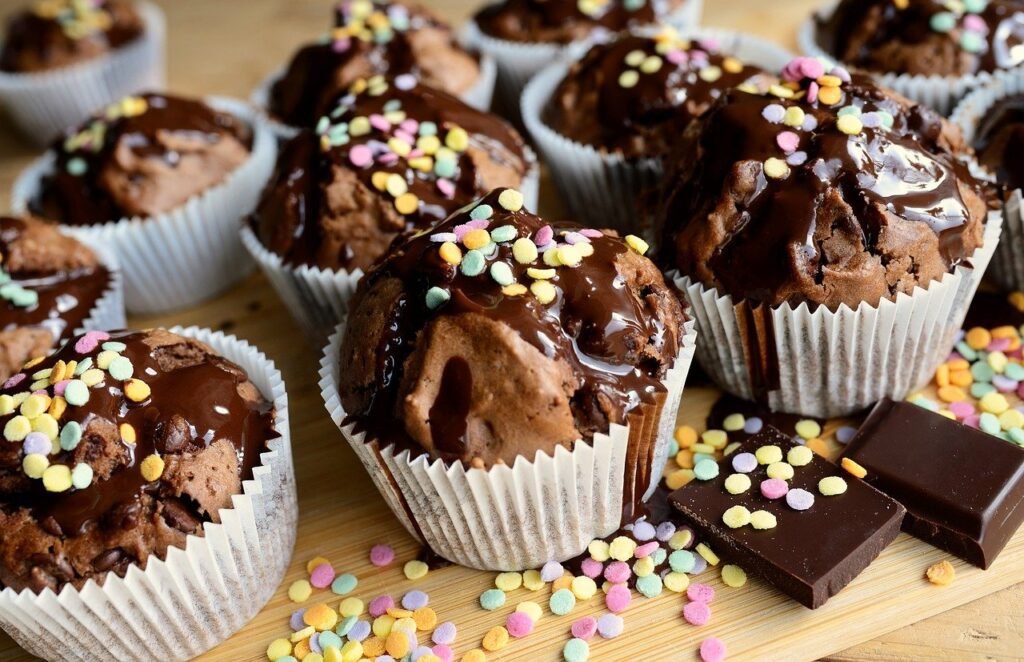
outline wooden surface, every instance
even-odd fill
[[[753,580],[744,589],[729,589],[712,579],[720,594],[710,626],[691,627],[681,619],[682,597],[668,594],[650,602],[639,597],[625,615],[626,633],[615,641],[595,641],[593,660],[696,660],[695,649],[704,636],[716,635],[728,644],[731,659],[936,660],[1014,659],[1024,657],[1024,587],[1012,585],[1024,578],[1024,534],[1017,536],[992,569],[985,573],[956,562],[958,581],[941,589],[922,580],[925,568],[946,555],[903,534],[859,579],[822,609],[813,613],[784,599],[769,587]],[[396,546],[401,562],[413,557],[419,548],[394,519],[324,411],[315,382],[320,348],[307,346],[267,283],[258,274],[228,294],[193,311],[160,318],[132,320],[135,325],[198,324],[227,330],[258,345],[282,367],[289,389],[301,508],[298,546],[285,584],[302,576],[306,561],[317,554],[328,557],[339,570],[359,576],[358,595],[367,599],[387,591],[396,597],[413,587],[428,591],[442,620],[454,620],[459,628],[458,652],[479,645],[480,636],[523,599],[545,599],[521,589],[501,612],[489,613],[476,607],[476,597],[492,583],[492,575],[459,568],[442,569],[415,583],[405,580],[398,564],[380,571],[365,561],[369,545],[382,541]],[[331,3],[327,0],[163,0],[169,23],[169,76],[172,89],[193,94],[215,93],[246,97],[252,86],[287,57],[297,44],[325,30]],[[706,0],[706,24],[754,32],[792,47],[798,22],[816,5],[815,0]],[[221,661],[260,660],[269,641],[288,632],[287,619],[293,609],[282,589],[250,626],[201,659]],[[572,619],[546,615],[533,635],[513,644],[489,659],[557,659]],[[0,207],[6,206],[11,180],[36,152],[0,124]],[[690,389],[684,398],[681,421],[699,426],[715,394],[708,389]],[[472,11],[474,0],[434,0],[434,7],[455,21]],[[0,660],[30,660],[0,632]],[[600,611],[596,599],[574,611],[572,618]],[[545,211],[552,213],[559,208],[546,181]],[[4,0],[0,18],[20,1]]]

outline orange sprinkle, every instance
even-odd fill
[[[676,428],[674,436],[681,449],[685,449],[690,447],[697,442],[698,436],[696,431],[692,426],[684,425]]]
[[[819,438],[814,438],[806,441],[805,445],[816,454],[823,457],[829,457],[831,453],[828,444]]]
[[[962,387],[971,385],[973,382],[973,378],[970,372],[966,370],[956,370],[950,372],[950,381],[951,385]]]
[[[827,105],[833,105],[838,104],[842,97],[842,93],[839,87],[828,86],[826,87],[821,87],[818,94],[818,99],[823,103]]]
[[[433,630],[437,623],[437,615],[435,611],[429,607],[422,607],[414,610],[412,617],[416,623],[417,629],[423,631]]]
[[[471,230],[464,235],[462,242],[466,248],[471,250],[485,247],[491,242],[490,235],[487,230],[481,229],[480,228]]]
[[[676,462],[681,468],[692,469],[694,465],[694,455],[692,451],[688,450],[681,450],[676,456]]]
[[[967,395],[959,386],[941,386],[937,392],[938,398],[944,402],[950,403],[962,401],[967,399]]]
[[[387,614],[391,616],[396,619],[403,618],[411,618],[414,612],[397,607],[391,607],[387,609]]]
[[[983,350],[991,343],[992,337],[990,333],[987,329],[980,327],[976,327],[969,330],[965,337],[965,341],[970,348],[977,350]]]
[[[385,642],[385,649],[388,654],[397,659],[405,657],[409,652],[410,644],[409,637],[404,631],[398,630],[393,630],[388,636]],[[363,652],[365,653],[365,646]]]
[[[945,586],[951,584],[955,579],[956,574],[954,567],[947,559],[934,564],[927,569],[926,574],[927,579],[932,583],[941,586]]]
[[[823,87],[834,87],[839,88],[842,84],[842,79],[837,76],[831,75],[821,75],[817,80],[818,84]]]
[[[961,371],[970,370],[970,363],[966,359],[960,358],[955,358],[957,359],[952,359],[945,364],[945,365],[949,367],[950,371]]]
[[[936,384],[940,387],[945,387],[949,386],[950,382],[949,383],[950,368],[949,364],[942,364],[936,369],[935,378]]]
[[[845,456],[841,461],[841,467],[846,471],[855,477],[863,479],[867,474],[866,469],[853,460]]]
[[[565,575],[555,580],[552,584],[552,593],[556,592],[562,589],[569,589],[571,585],[573,577],[569,575]]]
[[[509,634],[506,628],[502,626],[495,626],[488,631],[485,635],[482,642],[482,647],[488,651],[497,651],[504,647],[509,642]]]
[[[373,635],[363,640],[362,645],[362,651],[363,657],[372,658],[383,655],[386,651],[385,640],[377,635]]]
[[[292,655],[297,659],[301,660],[310,654],[311,650],[308,638],[295,644]]]

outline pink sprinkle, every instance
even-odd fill
[[[396,154],[392,152],[388,152],[381,154],[378,158],[378,162],[383,165],[388,166],[396,164],[399,160],[400,157]]]
[[[423,151],[419,149],[412,149],[407,156],[408,159],[413,159],[421,157],[424,155]]]
[[[369,147],[365,145],[356,145],[349,151],[349,159],[353,165],[360,168],[371,165],[373,161],[373,154]]]
[[[607,565],[604,571],[604,578],[615,584],[621,584],[627,582],[632,573],[628,565],[621,561],[613,561]]]
[[[439,191],[448,199],[454,198],[455,194],[455,185],[448,179],[441,178],[437,180],[436,185]]]
[[[81,354],[89,353],[96,349],[100,342],[106,341],[110,338],[109,334],[97,331],[89,331],[79,338],[75,346],[75,351]]]
[[[386,613],[388,609],[395,606],[394,600],[388,595],[383,595],[375,598],[368,604],[368,613],[375,618]]]
[[[967,30],[973,32],[984,34],[988,32],[988,27],[984,19],[975,14],[967,14],[963,20],[963,27]]]
[[[380,114],[370,114],[369,121],[371,126],[381,131],[388,132],[391,128],[391,123]]]
[[[651,555],[654,551],[658,549],[660,545],[659,545],[658,541],[652,541],[637,547],[634,552],[634,556],[637,558],[644,558]]]
[[[447,644],[436,644],[432,649],[433,654],[442,660],[442,662],[452,662],[454,655],[453,651]]]
[[[1005,352],[1008,358],[1015,359],[1024,359],[1024,345],[1014,350]]]
[[[805,78],[815,79],[820,78],[825,72],[823,64],[815,58],[805,57],[800,63],[800,71]]]
[[[702,662],[723,662],[726,658],[726,648],[724,642],[714,637],[710,637],[701,643],[699,651]]]
[[[667,60],[672,64],[679,66],[685,64],[688,60],[688,54],[686,51],[678,50],[672,50],[665,55],[665,59]]]
[[[986,348],[987,352],[1003,351],[1010,347],[1011,342],[1011,338],[997,338],[992,340]]]
[[[66,379],[62,380],[54,385],[54,395],[64,395],[65,390],[69,381],[71,381]]]
[[[979,429],[980,425],[980,414],[973,414],[965,417],[963,420],[963,424],[976,429]]]
[[[590,558],[586,558],[581,563],[581,570],[584,575],[592,579],[595,579],[601,575],[604,567],[602,563]]]
[[[369,558],[371,564],[377,567],[383,567],[392,563],[395,557],[395,553],[393,549],[390,545],[383,544],[373,545],[370,551]]]
[[[776,136],[776,141],[779,146],[784,152],[789,153],[793,152],[799,147],[800,137],[795,133],[791,131],[783,131]]]
[[[696,626],[701,626],[706,624],[711,619],[711,608],[704,602],[695,601],[687,604],[683,610],[683,617],[689,623]]]
[[[718,39],[712,38],[704,38],[698,42],[701,48],[707,51],[712,52],[717,52],[720,48],[720,43]]]
[[[554,236],[553,230],[549,225],[545,225],[535,233],[534,241],[536,245],[543,246],[549,243],[553,240]]]
[[[323,563],[314,568],[310,576],[310,583],[314,588],[323,589],[331,585],[336,575],[335,571],[330,563]]]
[[[808,85],[807,98],[808,103],[815,103],[817,99],[820,87],[816,81],[813,81]]]
[[[604,233],[599,230],[589,228],[585,228],[578,231],[583,235],[589,238],[600,238],[604,236]]]
[[[332,43],[332,48],[336,53],[340,53],[348,51],[351,45],[350,39],[346,37],[342,39],[336,40]]]
[[[785,496],[788,491],[788,485],[784,480],[776,479],[768,479],[760,482],[760,491],[765,498],[772,500]]]
[[[534,622],[525,612],[517,612],[510,613],[506,620],[506,628],[511,636],[517,638],[521,638],[530,634],[533,630],[534,626]]]
[[[963,419],[976,413],[975,407],[970,403],[966,401],[959,401],[948,404],[949,411],[952,412],[957,419]]]
[[[691,600],[697,602],[709,603],[712,602],[715,596],[715,591],[711,586],[699,583],[691,583],[687,590],[687,597]]]
[[[3,387],[5,389],[11,388],[17,385],[26,379],[27,377],[26,373],[17,373],[9,378],[4,384]]]
[[[486,219],[477,219],[469,221],[464,225],[471,229],[487,229],[491,223]]]
[[[416,134],[419,128],[419,122],[414,119],[410,118],[405,120],[399,125],[401,129],[409,134]]]
[[[611,612],[616,613],[622,612],[629,607],[632,598],[629,588],[622,584],[616,584],[610,588],[605,597],[606,606]]]
[[[571,627],[571,633],[574,637],[585,640],[588,640],[593,637],[597,630],[597,620],[591,616],[587,616],[574,622]]]
[[[414,137],[407,132],[401,129],[399,129],[394,132],[394,136],[400,140],[410,145],[414,145],[416,141]]]

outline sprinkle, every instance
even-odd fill
[[[588,643],[582,639],[578,638],[573,638],[564,644],[562,654],[565,662],[584,662],[589,659],[590,652]]]
[[[474,277],[480,275],[486,270],[486,259],[480,250],[473,249],[466,252],[460,266],[460,270],[465,276]],[[482,231],[486,235],[486,231]]]
[[[455,624],[451,622],[443,622],[437,626],[431,635],[431,641],[436,644],[447,645],[455,641],[457,634],[457,630]]]
[[[766,473],[769,478],[784,481],[792,479],[794,475],[794,470],[792,466],[785,462],[776,462],[769,465],[766,469]]]
[[[597,631],[600,636],[605,639],[612,639],[620,635],[624,628],[624,623],[622,618],[615,614],[603,614],[597,621]]]
[[[78,445],[82,437],[82,430],[80,424],[74,421],[69,421],[62,429],[60,435],[60,446],[63,451],[73,451]],[[10,438],[5,428],[5,437]],[[12,424],[9,421],[8,425]]]
[[[504,572],[497,575],[495,579],[495,586],[503,591],[508,592],[514,591],[521,587],[522,583],[522,575],[517,572]]]
[[[636,580],[636,587],[637,591],[646,597],[652,599],[657,597],[662,593],[663,587],[663,583],[661,577],[656,574],[643,575]]]
[[[568,589],[561,589],[553,593],[549,601],[549,608],[555,615],[564,615],[572,611],[576,604],[576,596]]]
[[[735,505],[726,510],[723,514],[722,521],[730,528],[740,528],[745,526],[751,522],[751,513],[747,508],[741,505]]]
[[[618,82],[621,87],[628,89],[635,87],[639,81],[639,73],[636,71],[631,69],[623,72],[618,78]]]
[[[822,431],[820,425],[814,419],[806,419],[798,421],[795,425],[795,431],[801,438],[808,439],[819,437]]]
[[[478,649],[472,649],[463,655],[460,662],[486,662],[486,656],[484,652]]]
[[[433,285],[427,292],[425,298],[425,302],[429,310],[435,310],[445,304],[450,300],[450,294],[447,290]]]
[[[774,157],[771,157],[766,160],[763,165],[764,172],[767,177],[774,179],[782,179],[787,177],[790,173],[790,167],[785,161]]]
[[[946,33],[950,32],[956,27],[957,19],[955,15],[950,12],[939,12],[932,15],[929,22],[932,30],[939,33]]]
[[[743,587],[747,580],[747,575],[743,569],[736,565],[726,564],[721,569],[721,576],[723,583],[730,587],[735,588]]]
[[[389,595],[380,595],[371,600],[367,608],[370,615],[375,618],[386,614],[390,609],[394,608],[395,604],[394,599]]]
[[[29,419],[23,415],[19,415],[11,418],[6,424],[4,428],[4,436],[8,441],[15,442],[19,442],[25,440],[27,436],[31,433],[32,429],[31,423]]]
[[[356,616],[357,617],[364,613],[365,609],[363,601],[354,597],[349,597],[342,600],[337,609],[342,617]]]
[[[548,561],[541,569],[541,579],[545,582],[551,582],[561,577],[564,573],[564,568],[558,561]]]
[[[626,586],[620,584],[616,584],[609,589],[605,597],[605,603],[607,608],[614,613],[618,613],[627,609],[631,602],[632,598],[630,591]],[[600,620],[599,622],[599,632],[600,630]]]
[[[843,133],[849,135],[859,135],[863,130],[863,124],[859,118],[852,115],[840,116],[836,123],[837,128]]]
[[[291,601],[298,603],[304,602],[306,600],[312,595],[312,585],[306,580],[297,580],[291,584],[288,590],[288,596]]]
[[[150,397],[151,391],[149,385],[138,379],[134,378],[125,383],[124,390],[125,396],[130,400],[134,402],[142,402],[146,400]],[[66,392],[64,397],[68,399],[69,404],[75,404],[68,398]]]
[[[320,632],[333,629],[337,623],[338,619],[338,614],[331,608],[325,604],[318,604],[305,611],[303,617],[303,622]]]
[[[863,479],[868,474],[865,468],[850,458],[843,457],[841,461],[841,467],[846,471],[855,477]]]
[[[695,601],[687,604],[683,610],[683,616],[686,621],[692,625],[697,626],[702,626],[709,622],[711,617],[711,610],[707,603]]]
[[[553,285],[547,281],[535,281],[530,286],[530,290],[541,304],[547,304],[552,302],[555,298],[557,293]]]
[[[415,195],[411,193],[405,193],[398,196],[395,201],[394,205],[399,214],[406,215],[414,213],[419,208],[419,198]]]
[[[709,637],[702,642],[699,648],[699,654],[702,662],[723,662],[726,658],[726,648],[724,642],[715,637]]]
[[[805,446],[795,446],[787,452],[786,460],[790,466],[797,467],[802,467],[810,464],[813,458],[813,452]]]
[[[429,568],[426,563],[418,560],[411,560],[406,563],[403,568],[403,572],[408,579],[413,580],[421,579],[427,575],[429,571]]]
[[[41,477],[44,486],[47,491],[57,493],[61,493],[71,489],[72,485],[71,469],[65,465],[51,465],[45,469]]]
[[[775,528],[777,525],[777,519],[775,515],[767,511],[762,510],[758,510],[751,513],[750,519],[750,523],[753,528],[757,530],[766,530]]]
[[[597,633],[598,625],[598,621],[592,616],[586,616],[574,622],[570,629],[572,635],[576,638],[585,640],[589,640]]]
[[[776,124],[781,124],[785,118],[786,110],[782,105],[776,104],[768,104],[762,111],[762,116],[771,123]]]
[[[575,597],[581,600],[586,600],[594,596],[598,590],[596,584],[591,578],[584,576],[574,577],[569,588]]]
[[[787,494],[789,490],[787,482],[781,479],[772,478],[760,482],[760,488],[761,494],[766,498],[772,500],[781,498]]]
[[[121,440],[128,445],[135,445],[137,441],[137,434],[135,429],[130,423],[122,423],[119,427],[119,432],[121,436]]]
[[[483,609],[490,611],[500,608],[505,604],[506,597],[504,591],[497,589],[488,589],[482,593],[479,599],[480,604]]]
[[[521,264],[531,264],[537,259],[538,253],[536,244],[528,238],[519,238],[513,244],[513,255],[517,262]]]
[[[516,606],[516,611],[522,612],[528,615],[532,620],[537,621],[542,617],[543,613],[540,605],[532,601],[523,601]]]
[[[719,470],[718,463],[711,459],[707,458],[703,458],[697,462],[694,468],[694,474],[697,479],[702,481],[711,480],[718,476]]]
[[[606,566],[603,574],[606,579],[614,584],[625,583],[631,577],[631,571],[628,565],[622,561],[613,561]]]
[[[768,465],[773,463],[782,461],[782,451],[778,446],[771,445],[767,446],[762,446],[755,451],[755,457],[759,465]]]
[[[336,575],[334,568],[328,563],[324,563],[317,566],[310,575],[310,582],[312,586],[318,589],[324,589],[331,585]]]
[[[624,240],[627,245],[636,252],[641,255],[646,254],[649,249],[649,244],[641,238],[631,234],[625,237]]]
[[[945,586],[951,584],[955,579],[956,575],[954,566],[947,560],[943,560],[934,564],[927,569],[926,574],[927,579],[932,583],[941,586]]]
[[[692,572],[696,564],[696,557],[694,553],[687,550],[677,550],[668,555],[668,562],[672,571],[679,573],[688,573]]]
[[[786,493],[785,497],[788,506],[794,510],[801,511],[807,510],[813,506],[815,497],[812,493],[800,488],[794,488]]]
[[[332,592],[337,595],[346,595],[352,592],[357,587],[358,581],[354,575],[348,573],[339,575],[331,582],[330,587]]]
[[[845,480],[838,476],[830,476],[820,480],[818,484],[818,491],[824,496],[831,496],[840,495],[846,492],[847,488],[847,484]]]
[[[502,293],[507,296],[513,297],[525,295],[528,290],[523,284],[515,283],[513,284],[502,287]]]
[[[482,647],[488,651],[495,651],[499,650],[507,645],[509,640],[509,632],[503,626],[494,626],[484,636],[482,642]]]
[[[526,614],[522,612],[516,611],[508,615],[506,619],[505,627],[509,635],[515,638],[521,638],[530,634],[534,628],[534,621]]]
[[[80,380],[76,379],[68,382],[64,390],[64,398],[71,406],[83,406],[89,401],[89,390],[85,383]]]
[[[516,212],[520,211],[523,207],[524,201],[523,195],[517,190],[509,188],[502,191],[498,197],[498,204],[507,211]]]
[[[86,489],[91,485],[94,475],[93,468],[89,465],[84,463],[80,463],[75,466],[71,473],[71,479],[73,487],[77,489]]]
[[[151,454],[141,461],[140,469],[143,477],[147,482],[153,482],[160,479],[163,474],[165,466],[165,462],[159,455]]]
[[[799,128],[802,127],[805,117],[804,111],[798,106],[792,106],[786,109],[782,122],[784,125],[795,128]]]
[[[29,454],[24,457],[22,461],[22,470],[30,479],[41,479],[45,471],[50,465],[48,458],[42,454]]]
[[[281,638],[273,641],[268,647],[266,651],[267,656],[270,661],[273,662],[291,655],[293,649],[291,642],[287,639]]]

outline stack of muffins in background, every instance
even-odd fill
[[[324,28],[256,86],[248,103],[224,97],[193,98],[163,90],[163,17],[154,5],[126,0],[40,0],[12,19],[0,47],[0,101],[25,135],[50,147],[14,183],[11,214],[0,219],[0,380],[0,625],[32,653],[55,659],[70,638],[95,655],[188,659],[225,640],[267,602],[289,564],[298,515],[284,385],[274,363],[242,340],[198,328],[125,332],[125,314],[178,313],[229,290],[257,265],[322,358],[319,383],[327,411],[406,530],[443,559],[482,570],[522,570],[569,559],[643,515],[661,480],[693,356],[719,389],[774,411],[816,418],[847,416],[924,386],[947,358],[989,263],[1000,286],[1024,289],[1024,223],[1016,151],[1024,133],[1024,5],[1010,0],[844,0],[809,18],[799,31],[803,58],[752,34],[697,27],[702,0],[504,0],[483,8],[459,31],[417,3],[384,0],[324,2]],[[570,221],[537,214],[542,162],[570,213]],[[203,636],[178,637],[201,619]]]

